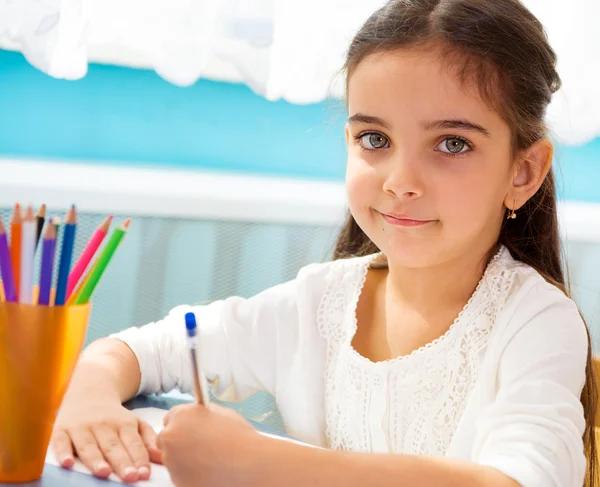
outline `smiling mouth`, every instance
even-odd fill
[[[395,226],[406,227],[417,227],[426,225],[434,222],[436,220],[420,220],[411,218],[404,216],[394,216],[383,213],[381,213],[384,220],[388,223]]]

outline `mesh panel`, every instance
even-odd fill
[[[193,220],[169,218],[135,217],[127,234],[94,294],[92,315],[86,343],[130,326],[137,326],[162,318],[175,306],[181,304],[199,304],[234,295],[249,297],[269,287],[294,278],[301,267],[312,262],[325,261],[331,254],[337,229],[327,227],[265,223]],[[79,215],[74,254],[79,255],[93,232],[106,216],[84,213]],[[9,221],[9,209],[0,209],[4,222]],[[113,226],[121,224],[125,217],[116,215]],[[35,268],[39,269],[39,251]],[[57,255],[61,246],[60,238],[57,247]]]

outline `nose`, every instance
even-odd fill
[[[402,158],[395,158],[391,160],[383,184],[383,190],[386,194],[397,198],[408,199],[414,199],[423,196],[424,190],[424,186],[415,162]]]

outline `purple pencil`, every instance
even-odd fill
[[[2,277],[4,289],[5,298],[7,302],[17,302],[17,296],[14,278],[14,274],[10,256],[6,231],[1,218],[0,219],[0,273]]]
[[[56,222],[54,220],[46,226],[43,237],[42,257],[41,266],[40,281],[38,303],[40,305],[48,306],[50,302],[50,298],[52,282],[52,278],[56,245]]]

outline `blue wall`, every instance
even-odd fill
[[[199,168],[262,174],[342,180],[344,174],[345,148],[343,136],[344,108],[338,103],[330,102],[306,106],[297,106],[282,102],[267,102],[244,86],[203,80],[188,88],[179,88],[169,84],[150,71],[95,65],[90,65],[88,74],[84,79],[73,82],[52,79],[31,67],[20,54],[0,50],[0,156],[96,161],[103,164],[167,165],[185,168]],[[562,175],[561,194],[568,199],[600,202],[600,189],[596,183],[600,180],[600,139],[581,147],[558,146],[557,157]]]

